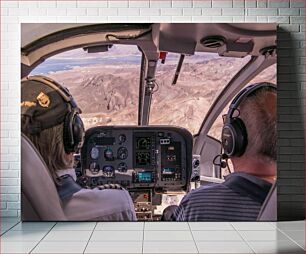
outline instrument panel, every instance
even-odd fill
[[[187,190],[190,181],[190,177],[192,169],[192,135],[185,129],[176,127],[162,126],[97,126],[86,131],[84,144],[81,153],[81,158],[83,174],[88,178],[90,187],[94,187],[98,185],[113,183],[117,183],[128,189],[147,189],[160,192]]]

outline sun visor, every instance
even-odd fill
[[[237,57],[241,57],[241,58],[246,56],[252,52],[254,47],[254,44],[252,40],[250,40],[245,42],[233,41],[228,41],[218,48],[218,54],[221,56]]]
[[[194,38],[194,36],[189,36],[189,34],[184,34],[184,31],[191,31],[192,26],[189,24],[153,24],[152,35],[154,43],[159,51],[162,51],[182,54],[191,55],[195,53],[197,42]]]

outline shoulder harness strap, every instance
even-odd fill
[[[63,201],[72,197],[73,194],[81,190],[82,189],[80,185],[77,184],[71,176],[67,174],[60,177],[59,176],[60,183],[57,187],[58,194],[61,200]]]

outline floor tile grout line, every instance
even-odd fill
[[[142,233],[143,231],[142,244],[142,248],[141,253],[143,254],[144,252],[144,241],[145,227],[145,222],[143,222],[143,228]]]
[[[20,223],[22,222],[20,221],[18,222],[14,222],[17,224],[13,224],[10,228],[6,230],[2,233],[1,234],[0,236],[4,235],[6,233],[12,229]]]
[[[235,231],[237,231],[236,227],[234,226],[233,222],[230,222],[230,224]],[[240,234],[239,233],[239,235],[240,235]],[[241,235],[241,237],[242,237],[242,236]]]
[[[92,236],[95,231],[96,226],[97,228],[98,223],[97,221],[94,227],[88,240],[84,249],[82,253],[84,254],[86,250]]]
[[[234,231],[237,231],[233,224],[234,223],[229,222]]]
[[[193,240],[181,240],[183,239],[177,240],[170,239],[166,240],[159,240],[161,239],[151,240],[152,239],[144,241],[145,242],[176,242],[174,243],[181,242],[193,242]],[[96,240],[91,242],[106,242],[113,243],[118,242],[118,238],[117,240],[113,239],[115,240]],[[221,240],[199,240],[196,242],[218,242]],[[243,242],[243,240],[224,240],[226,241],[222,241],[226,243],[233,242]],[[125,242],[141,242],[141,240],[124,240],[120,239],[120,241]],[[51,242],[57,242],[59,241],[48,241]],[[79,242],[77,241],[69,241],[72,242]],[[59,242],[64,242],[65,241],[61,241]],[[270,241],[265,241],[268,242],[272,242]]]
[[[303,229],[289,229],[275,228],[283,232],[305,232],[305,230]]]
[[[233,224],[236,222],[231,222],[232,227],[237,231],[255,231],[253,232],[260,231],[273,231],[278,228],[274,227],[276,226],[272,226],[272,228],[270,229],[263,229],[259,228],[253,229],[242,229],[236,228]],[[257,222],[251,222],[254,223],[259,223]]]
[[[232,223],[231,224],[240,237],[242,238],[243,242],[245,242],[249,248],[250,248],[253,253],[257,253],[256,252],[248,242],[248,241],[244,239],[244,237],[240,234],[239,230],[236,229]]]
[[[193,233],[190,226],[189,222],[187,222],[187,224],[189,228],[193,241],[196,247],[197,253],[201,253],[200,252],[198,248],[197,244],[194,238]]]
[[[56,222],[49,230],[38,242],[30,251],[29,253],[32,253],[34,250],[44,238],[48,235],[58,222]]]
[[[274,225],[274,222],[270,222],[268,223],[276,229],[277,229],[277,222],[276,220]]]
[[[300,247],[305,251],[305,247],[302,246],[291,237],[285,233],[285,232],[278,228],[277,229],[277,230],[284,234],[287,238]],[[305,246],[305,241],[304,244]]]

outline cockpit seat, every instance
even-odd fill
[[[22,133],[21,140],[21,192],[22,198],[21,202],[22,216],[22,221],[60,221],[67,220],[64,214],[55,184],[42,157],[29,139]]]
[[[272,186],[262,206],[257,218],[258,221],[277,221],[277,192],[276,181]]]

